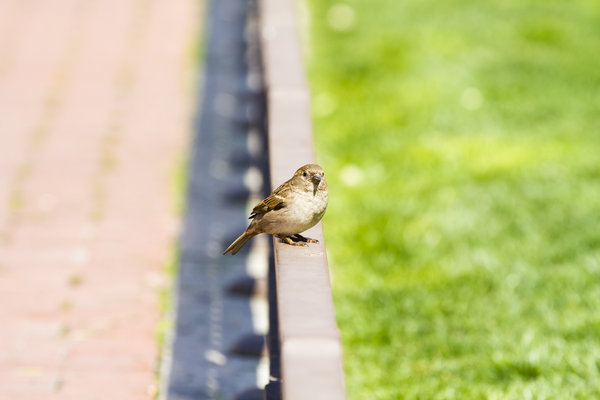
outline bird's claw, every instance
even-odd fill
[[[296,234],[292,236],[294,236],[296,237],[298,241],[310,243],[318,243],[319,241],[317,239],[307,238],[299,234]]]
[[[308,246],[307,242],[310,243],[317,243],[318,241],[314,239],[308,239],[303,237],[299,235],[291,235],[293,236],[278,237],[285,243],[294,246]]]

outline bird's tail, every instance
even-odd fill
[[[230,251],[231,255],[235,255],[249,240],[257,234],[258,233],[253,233],[246,231],[241,235],[224,251],[223,255],[227,254]]]

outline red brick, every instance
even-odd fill
[[[4,324],[0,334],[0,399],[152,399],[158,355],[155,330],[159,317],[157,290],[164,282],[162,271],[170,251],[175,218],[169,194],[174,160],[184,151],[191,119],[190,104],[191,87],[185,89],[183,73],[189,65],[189,44],[197,14],[192,1],[123,2],[118,0],[34,2],[0,1],[0,109],[4,110],[0,125],[0,217],[0,315]],[[19,209],[8,207],[8,199],[18,191],[25,201]],[[132,80],[128,84],[118,80],[129,72]],[[103,213],[93,215],[99,207]]]

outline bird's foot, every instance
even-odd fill
[[[299,240],[295,240],[291,237],[293,236],[278,236],[284,243],[295,246],[307,246],[307,244],[306,243]]]
[[[317,239],[307,238],[299,234],[294,234],[296,235],[291,235],[296,237],[298,241],[310,243],[317,243],[319,242]]]

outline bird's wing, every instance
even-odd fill
[[[266,213],[273,210],[278,210],[282,208],[286,207],[285,199],[287,198],[291,191],[291,186],[288,181],[283,184],[276,189],[266,198],[256,205],[253,209],[249,218],[252,219],[258,215]]]

